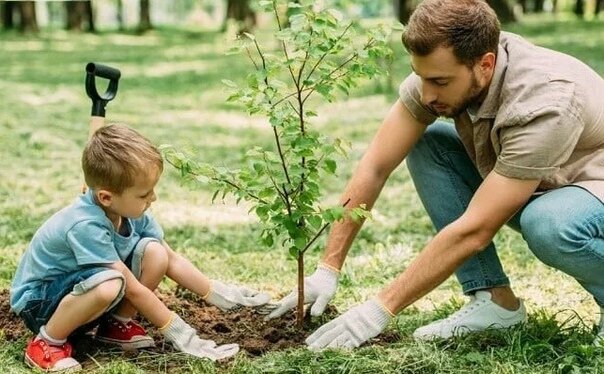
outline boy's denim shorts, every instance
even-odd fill
[[[45,282],[36,290],[19,315],[23,320],[28,328],[35,333],[38,333],[41,326],[45,325],[54,313],[62,299],[69,294],[76,296],[84,294],[103,282],[113,279],[125,279],[119,271],[101,266],[90,266],[73,273],[62,275]],[[153,241],[158,242],[153,238],[143,238],[137,244],[134,250],[125,262],[126,266],[131,269],[136,278],[140,278],[142,260],[145,249],[148,244]],[[123,285],[119,294],[106,311],[108,312],[115,308],[123,297],[125,288]],[[85,328],[94,326],[86,325]]]

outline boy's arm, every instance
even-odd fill
[[[193,292],[203,297],[204,300],[224,311],[234,310],[243,307],[259,307],[269,302],[271,298],[270,295],[242,286],[226,284],[216,280],[212,280],[202,273],[199,269],[183,256],[176,252],[164,241],[163,244],[168,253],[169,263],[166,275],[180,285]]]
[[[220,360],[235,355],[239,350],[238,344],[227,344],[218,346],[214,341],[200,339],[196,330],[189,325],[177,315],[169,310],[153,292],[138,281],[122,261],[109,264],[111,268],[121,272],[125,278],[125,298],[145,317],[159,329],[165,337],[167,341],[171,342],[178,350],[195,356],[201,358],[208,358],[212,360]]]
[[[120,261],[109,264],[109,267],[118,271],[125,277],[125,298],[146,318],[155,326],[160,328],[168,324],[172,317],[172,313],[151,290],[141,284],[123,262]]]

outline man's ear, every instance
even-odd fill
[[[113,196],[112,192],[103,189],[99,189],[95,191],[96,198],[99,203],[100,204],[105,207],[109,207],[111,205]]]
[[[480,60],[478,64],[478,68],[479,68],[483,75],[491,75],[495,68],[496,59],[496,55],[492,52],[488,52],[483,55]]]

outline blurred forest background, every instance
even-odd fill
[[[81,32],[112,31],[110,30],[144,32],[160,26],[175,26],[190,27],[211,30],[225,30],[232,24],[240,31],[249,31],[263,22],[256,11],[254,0],[91,0],[87,1],[0,1],[0,25],[6,30],[15,30],[26,33],[35,33],[42,28],[60,28]],[[520,21],[524,15],[532,13],[573,14],[578,18],[591,19],[600,16],[604,6],[604,0],[487,0],[504,23]],[[361,18],[392,17],[405,24],[414,8],[422,0],[331,0],[329,4],[345,11],[348,15]]]

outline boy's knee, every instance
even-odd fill
[[[143,265],[142,269],[143,271],[151,267],[157,271],[161,272],[165,274],[167,270],[169,262],[169,257],[167,249],[159,242],[151,241],[146,247],[144,252],[142,261]]]
[[[124,280],[121,278],[115,278],[103,282],[99,284],[91,291],[95,293],[97,298],[102,304],[109,305],[114,304],[117,298],[120,298],[123,293],[124,284]]]

